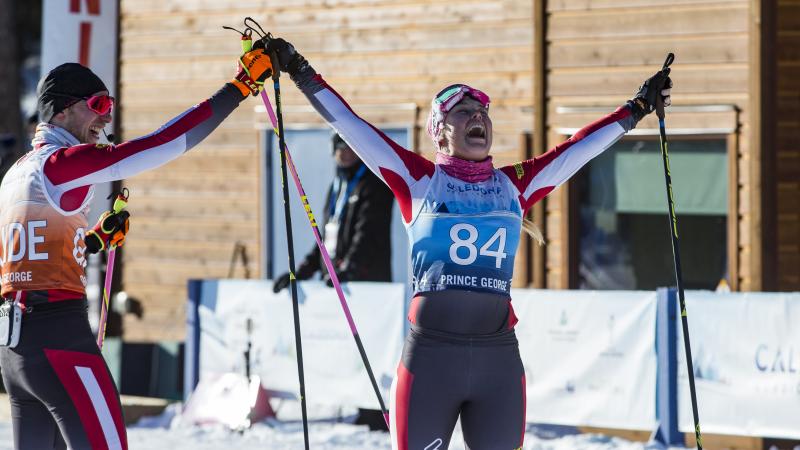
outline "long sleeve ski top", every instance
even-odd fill
[[[90,144],[81,144],[72,136],[64,130],[50,124],[41,124],[33,141],[35,152],[47,145],[55,145],[60,147],[49,156],[43,167],[43,172],[47,180],[47,190],[53,200],[65,211],[75,210],[82,204],[89,194],[90,187],[95,184],[124,179],[160,166],[182,155],[208,136],[244,99],[237,89],[230,84],[226,85],[210,98],[188,109],[162,126],[151,134],[116,145]]]

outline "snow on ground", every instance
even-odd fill
[[[180,406],[174,403],[161,416],[143,419],[128,428],[129,449],[134,450],[216,450],[225,449],[248,450],[296,450],[304,448],[303,427],[299,420],[283,420],[269,419],[241,432],[232,431],[222,426],[198,426],[182,423],[180,416],[175,415]],[[332,418],[312,417],[309,423],[310,450],[391,450],[391,445],[388,433],[377,431],[369,431],[367,427],[350,423],[354,419],[354,415]],[[660,446],[628,441],[617,438],[593,434],[566,434],[562,430],[529,426],[523,450],[666,450]],[[0,421],[0,450],[13,450],[11,425],[9,421]],[[449,449],[464,449],[460,427],[457,425]],[[293,414],[280,414],[278,416],[288,416]]]

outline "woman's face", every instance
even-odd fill
[[[440,143],[440,150],[451,156],[470,161],[482,161],[488,157],[492,142],[492,123],[486,108],[478,101],[470,97],[465,96],[462,100],[451,109],[446,115]]]

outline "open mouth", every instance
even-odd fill
[[[469,142],[481,143],[485,143],[486,139],[486,130],[484,126],[480,124],[474,124],[468,128],[466,135],[466,140]]]
[[[97,139],[99,139],[101,131],[102,131],[102,127],[90,127],[89,130],[90,135],[94,138]]]

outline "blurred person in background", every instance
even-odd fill
[[[330,256],[339,281],[391,281],[391,240],[390,233],[393,198],[391,191],[375,175],[370,172],[358,156],[337,133],[332,139],[333,154],[336,165],[336,174],[329,188],[325,204],[323,234],[324,245]],[[297,280],[307,280],[319,271],[323,280],[332,287],[331,278],[327,271],[319,249],[316,245],[300,263],[295,275]],[[276,277],[273,288],[276,293],[289,286],[290,278],[289,272]]]

